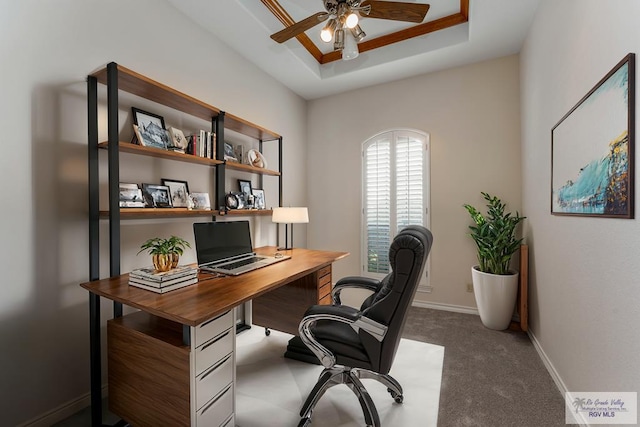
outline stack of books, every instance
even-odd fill
[[[165,272],[158,272],[152,267],[143,268],[132,271],[129,275],[129,285],[158,293],[164,293],[197,283],[198,279],[197,275],[199,270],[194,266],[180,266]]]

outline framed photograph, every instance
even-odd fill
[[[238,162],[238,160],[235,156],[234,148],[232,144],[227,142],[224,142],[224,160],[229,160],[233,161]]]
[[[197,209],[210,210],[211,208],[210,201],[208,193],[191,193],[190,196],[193,205],[193,209]]]
[[[173,207],[189,207],[189,196],[188,183],[185,181],[169,179],[164,179],[164,177],[161,181],[163,185],[168,186],[171,198],[171,202]]]
[[[168,133],[165,128],[164,119],[162,116],[157,115],[132,107],[134,125],[137,125],[140,137],[140,145],[163,149],[167,149],[168,146],[171,146]]]
[[[243,193],[248,196],[248,195],[252,195],[252,190],[251,181],[238,179],[239,186],[240,192]]]
[[[557,215],[627,218],[634,218],[634,184],[635,96],[635,54],[628,54],[552,128],[551,213]]]
[[[242,144],[238,144],[234,146],[234,153],[236,158],[239,163],[244,163],[245,155],[245,150],[243,145]]]
[[[171,200],[170,192],[168,187],[164,185],[148,184],[142,183],[142,192],[145,203],[145,207],[162,208],[168,208],[172,207]]]
[[[188,142],[182,130],[178,129],[174,127],[170,127],[168,131],[170,136],[170,146],[166,147],[169,149],[176,149],[185,152],[187,148]]]
[[[141,189],[139,188],[138,184],[123,183],[119,183],[119,206],[126,208],[144,208],[145,205]]]
[[[266,207],[265,194],[263,189],[252,189],[252,193],[254,197],[254,207],[257,209],[266,209]]]

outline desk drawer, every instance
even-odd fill
[[[331,273],[332,266],[330,265],[327,266],[322,268],[323,269],[318,270],[318,277],[322,277],[326,275]]]
[[[212,338],[229,328],[233,325],[233,309],[223,314],[205,322],[195,327],[195,347],[198,347]]]
[[[232,414],[233,410],[233,398],[234,394],[233,390],[233,386],[229,386],[226,390],[206,404],[204,406],[201,410],[198,410],[196,417],[196,425],[200,427],[218,427],[227,421]]]
[[[233,381],[233,355],[229,354],[227,358],[222,360],[207,370],[196,379],[196,406],[198,410],[213,397],[219,393]]]
[[[195,350],[195,364],[196,370],[195,375],[198,376],[225,356],[229,354],[233,351],[233,335],[234,331],[233,327]]]
[[[320,300],[327,296],[331,294],[332,287],[331,283],[328,283],[321,287],[320,288],[318,293],[319,297],[319,301]]]
[[[318,278],[318,287],[320,288],[326,285],[331,283],[331,274],[327,274],[327,275]]]

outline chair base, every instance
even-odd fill
[[[321,373],[318,381],[307,398],[300,412],[301,420],[298,427],[303,427],[310,424],[312,412],[318,402],[327,390],[335,385],[344,384],[352,390],[357,397],[361,406],[367,427],[380,427],[380,421],[378,413],[373,401],[360,379],[374,379],[384,384],[391,395],[397,403],[402,403],[403,399],[402,388],[394,378],[387,374],[381,374],[364,369],[344,367],[338,366],[339,367],[325,368]]]

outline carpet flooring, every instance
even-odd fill
[[[283,351],[292,335],[274,331],[266,338],[263,328],[253,328],[237,336],[237,351],[236,426],[248,427],[296,426],[300,420],[299,411],[322,371],[322,367],[282,357]],[[376,406],[382,426],[414,426],[437,427],[438,407],[444,347],[406,339],[402,339],[390,374],[401,383],[404,393],[403,404],[396,404],[382,384],[369,378],[362,380]],[[317,404],[312,416],[312,427],[356,427],[365,425],[364,417],[356,396],[346,385],[339,385],[329,389]]]
[[[564,399],[552,379],[526,333],[511,331],[495,331],[485,328],[477,315],[464,314],[423,308],[411,307],[403,333],[404,337],[445,347],[442,387],[440,395],[438,427],[463,427],[467,426],[490,427],[544,427],[565,426]]]

